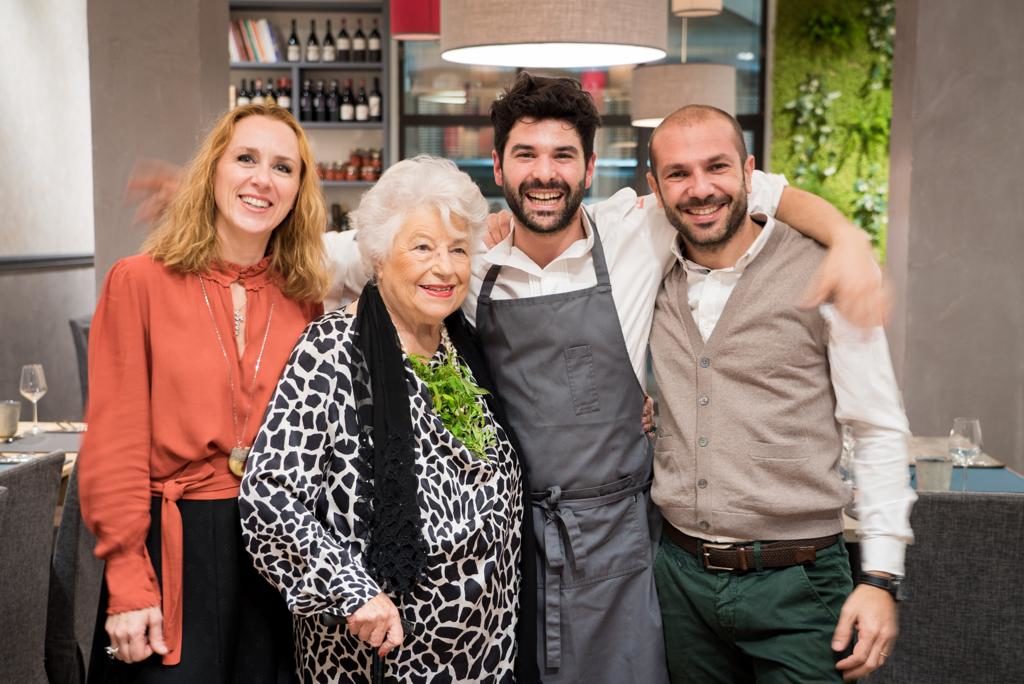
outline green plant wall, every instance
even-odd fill
[[[893,8],[892,0],[779,0],[777,7],[773,77],[773,131],[771,170],[786,174],[791,183],[825,197],[870,234],[880,254],[884,258],[889,164],[888,154],[892,106],[891,79],[892,68]]]

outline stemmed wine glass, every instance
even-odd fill
[[[47,393],[47,385],[43,368],[41,364],[29,364],[22,367],[20,385],[20,394],[33,404],[33,426],[29,433],[38,434],[42,431],[38,424],[38,411],[37,402]]]
[[[968,468],[980,454],[982,449],[982,435],[979,419],[972,418],[956,417],[948,441],[949,453],[955,464],[962,467],[961,492],[966,491]]]

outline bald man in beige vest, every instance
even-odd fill
[[[883,329],[857,330],[827,305],[801,310],[795,303],[826,252],[817,244],[769,217],[747,215],[746,198],[755,161],[745,151],[741,130],[731,115],[709,107],[686,107],[667,118],[652,135],[650,186],[678,234],[675,265],[659,292],[650,342],[661,407],[652,494],[666,521],[655,570],[673,682],[821,682],[860,678],[880,666],[895,646],[896,602],[906,543],[910,542],[909,511],[915,497],[909,486],[905,446],[906,426]],[[858,441],[854,461],[860,493],[863,564],[856,588],[842,538],[842,511],[852,497],[839,472],[842,422],[852,425]]]

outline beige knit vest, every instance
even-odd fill
[[[799,309],[800,296],[826,253],[820,245],[778,222],[761,252],[753,259],[735,287],[710,338],[705,344],[689,310],[685,270],[678,263],[664,282],[657,299],[650,342],[660,402],[653,497],[667,520],[683,532],[706,539],[777,540],[812,538],[842,531],[841,510],[848,503],[849,493],[839,474],[840,439],[826,346],[827,325],[817,309]]]

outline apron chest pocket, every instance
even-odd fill
[[[594,374],[594,363],[591,345],[583,345],[566,349],[564,353],[567,369],[568,382],[576,415],[582,415],[599,411],[600,407]]]

